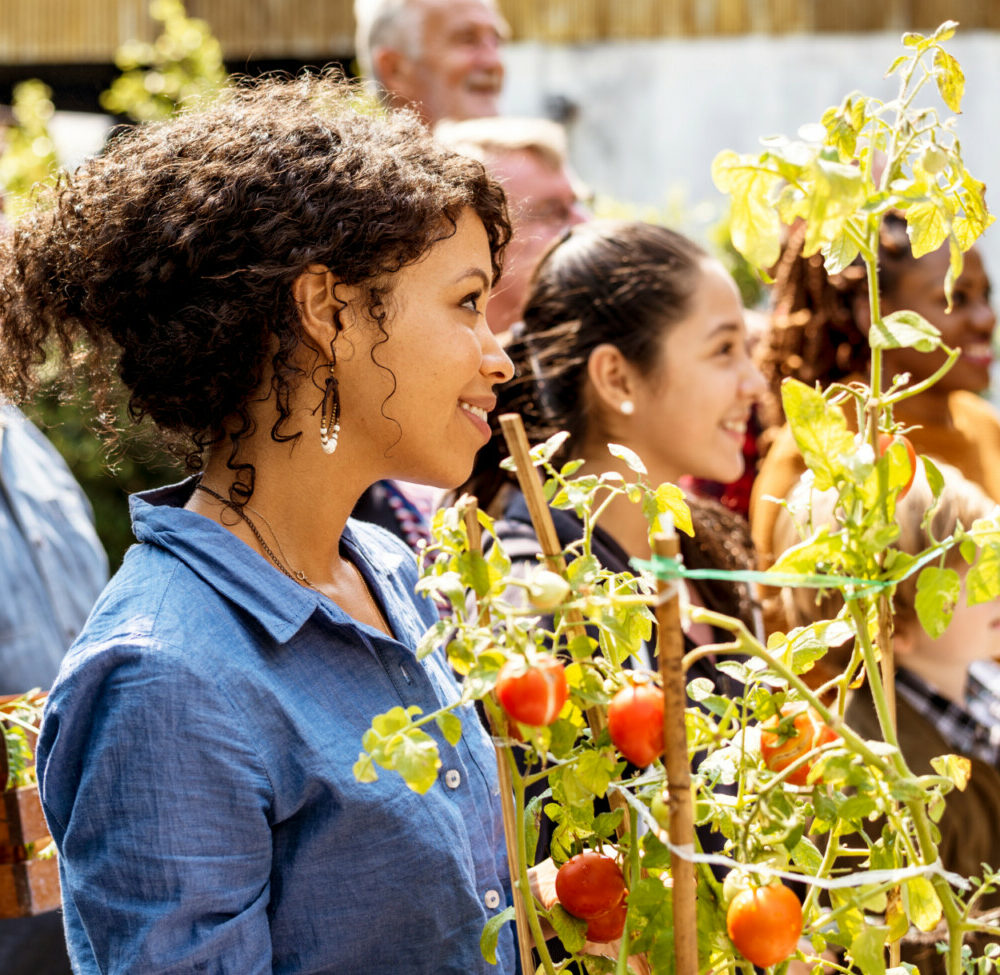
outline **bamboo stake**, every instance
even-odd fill
[[[664,698],[664,724],[665,764],[668,788],[669,835],[672,846],[694,852],[694,832],[690,769],[688,761],[685,716],[687,702],[683,663],[684,649],[676,581],[662,580],[657,584],[661,600],[657,608],[657,651]],[[671,866],[675,944],[675,975],[698,975],[695,864],[671,851]],[[680,544],[673,529],[668,533],[658,534],[653,539],[653,552],[660,557],[677,558]]]
[[[532,523],[547,563],[551,570],[565,575],[566,566],[547,502],[530,456],[530,448],[520,415],[516,414],[503,414],[498,418],[511,456],[515,462],[518,482],[527,504]],[[629,814],[627,802],[618,792],[610,794],[610,803],[613,809],[622,809],[623,817],[616,830],[619,840],[626,834]],[[597,737],[606,727],[606,719],[602,709],[591,707],[584,712],[593,737]],[[586,631],[579,610],[571,610],[566,613],[568,623],[567,636],[570,640]]]
[[[522,972],[529,973],[535,970],[533,951],[534,946],[526,906],[519,882],[520,872],[512,780],[509,767],[502,746],[495,743],[505,843],[510,876],[519,952]],[[477,516],[478,506],[475,498],[468,498],[462,514],[467,534],[470,552],[482,552],[481,529]],[[487,710],[491,733],[495,741],[500,736],[492,717]]]

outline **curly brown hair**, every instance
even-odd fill
[[[116,372],[128,391],[128,413],[134,421],[149,415],[193,471],[201,468],[206,448],[230,440],[229,467],[238,472],[232,500],[246,501],[253,492],[254,468],[237,460],[241,441],[254,432],[248,406],[270,370],[276,413],[270,436],[277,441],[297,440],[302,431],[288,429],[290,390],[305,377],[291,353],[306,340],[291,287],[310,264],[327,266],[341,283],[364,287],[370,319],[385,341],[386,305],[394,272],[419,260],[434,243],[452,234],[460,211],[470,207],[484,222],[496,277],[510,232],[503,191],[479,163],[436,144],[415,114],[376,110],[336,71],[238,81],[214,101],[166,121],[125,130],[112,139],[105,152],[62,180],[4,244],[0,260],[0,389],[19,399],[36,385],[40,367],[55,350],[87,374],[99,408],[110,405]],[[110,431],[116,419],[106,411],[103,420]]]
[[[867,371],[871,359],[868,338],[856,321],[856,301],[867,296],[867,281],[864,267],[858,260],[838,274],[827,274],[821,253],[804,257],[805,224],[792,228],[775,270],[770,327],[757,345],[755,358],[769,388],[759,410],[766,427],[780,426],[784,421],[780,391],[781,382],[790,376],[810,385],[818,384],[823,387]],[[907,235],[905,219],[897,213],[888,213],[882,222],[878,257],[879,289],[883,295],[892,295],[902,272],[914,262]]]

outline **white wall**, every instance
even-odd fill
[[[506,55],[507,77],[503,110],[507,114],[545,115],[546,99],[562,95],[580,108],[569,128],[572,160],[580,175],[597,191],[634,203],[662,205],[672,187],[682,186],[690,203],[723,201],[710,180],[710,162],[721,148],[755,153],[761,135],[793,134],[801,124],[819,121],[824,110],[855,90],[887,100],[895,95],[897,79],[883,80],[884,71],[902,49],[898,34],[765,37],[756,35],[722,40],[681,39],[560,47],[531,43],[509,44]],[[967,80],[966,96],[957,129],[968,169],[988,186],[987,199],[993,209],[1000,211],[1000,98],[1000,32],[959,33],[947,47],[960,61]],[[982,239],[986,263],[1000,289],[1000,227],[994,225]],[[920,105],[935,104],[945,113],[932,90],[918,96]]]

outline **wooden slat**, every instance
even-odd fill
[[[866,32],[911,29],[926,31],[948,18],[959,20],[964,31],[1000,28],[1000,3],[992,0],[840,0],[836,4],[821,0],[497,0],[511,26],[514,40],[534,40],[569,44],[682,36],[735,36],[746,33],[781,34],[806,31]],[[0,64],[111,62],[116,48],[129,39],[152,40],[159,28],[149,15],[148,0],[92,0],[70,3],[65,0],[6,0],[0,3]],[[227,60],[286,58],[320,62],[353,55],[353,0],[187,0],[188,13],[206,20],[221,43]]]

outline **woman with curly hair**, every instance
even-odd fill
[[[990,404],[978,395],[988,388],[995,316],[990,304],[991,284],[977,249],[966,253],[964,271],[954,285],[953,309],[948,313],[944,287],[949,261],[948,246],[915,260],[912,254],[903,217],[890,213],[883,222],[878,259],[882,314],[905,309],[916,311],[940,330],[944,343],[963,352],[951,370],[930,389],[897,405],[894,418],[912,427],[908,434],[917,451],[954,465],[996,500],[1000,500],[1000,419]],[[774,533],[779,506],[764,496],[785,498],[805,468],[781,411],[780,385],[787,376],[824,389],[834,383],[867,380],[870,360],[868,290],[864,268],[858,262],[836,275],[826,273],[821,255],[803,257],[804,226],[792,231],[775,272],[771,327],[758,346],[761,369],[768,382],[768,394],[762,409],[763,421],[772,428],[765,432],[764,458],[753,488],[750,511],[753,540],[765,564],[771,564],[776,553]],[[914,384],[932,375],[944,363],[944,352],[928,354],[912,349],[887,349],[883,354],[883,372],[887,379],[908,372]]]
[[[357,498],[375,480],[398,477],[447,488],[463,481],[490,432],[485,419],[512,367],[485,322],[484,307],[510,232],[502,191],[479,164],[434,145],[413,115],[369,111],[347,84],[328,76],[238,85],[207,107],[125,133],[58,187],[4,248],[0,292],[3,389],[23,395],[52,356],[86,370],[99,401],[107,404],[114,372],[124,381],[132,418],[148,417],[185,453],[192,477],[130,500],[136,540],[69,653],[48,702],[37,758],[45,812],[59,851],[66,931],[75,972],[514,972],[510,926],[501,932],[497,967],[487,965],[478,947],[483,925],[506,906],[507,875],[492,748],[471,710],[458,746],[439,740],[442,768],[425,796],[410,791],[395,774],[361,785],[351,772],[372,716],[398,706],[433,711],[458,694],[443,658],[416,659],[414,648],[436,611],[413,595],[416,568],[406,547],[383,530],[348,519]]]

